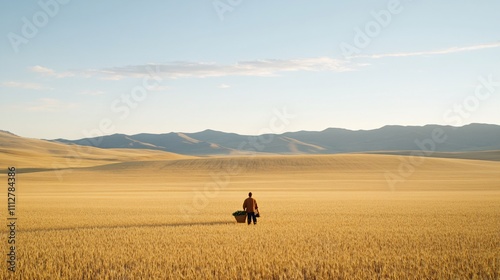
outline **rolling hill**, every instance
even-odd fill
[[[7,166],[14,166],[28,168],[32,170],[57,169],[66,168],[76,168],[90,166],[103,165],[111,163],[117,163],[125,161],[136,161],[165,160],[187,158],[192,158],[192,157],[155,150],[113,149],[104,149],[86,146],[58,143],[42,140],[21,137],[5,131],[0,131],[0,165]]]
[[[33,192],[68,190],[68,186],[84,186],[87,191],[101,192],[103,188],[139,191],[147,189],[157,191],[172,190],[181,191],[218,186],[234,191],[247,189],[264,190],[284,189],[297,190],[387,190],[394,184],[389,181],[396,177],[398,190],[498,190],[498,173],[500,162],[491,161],[491,152],[464,152],[464,156],[487,160],[473,160],[457,159],[459,153],[434,153],[448,158],[432,158],[420,159],[418,165],[411,166],[410,175],[401,165],[413,161],[411,157],[380,154],[282,155],[243,155],[200,157],[181,155],[152,149],[106,149],[25,138],[6,132],[0,132],[0,164],[7,166],[16,166],[27,184],[26,188]],[[202,136],[208,137],[202,133],[194,137],[188,136],[178,136],[191,143],[197,143]],[[137,141],[149,147],[146,136]],[[206,138],[206,143],[215,140]]]
[[[406,157],[397,157],[388,155],[348,154],[334,155],[290,155],[219,157],[203,157],[199,158],[146,161],[130,161],[70,169],[59,173],[53,172],[24,172],[23,178],[32,183],[25,188],[31,192],[57,192],[63,189],[68,192],[80,192],[83,185],[86,192],[103,192],[108,193],[119,190],[140,194],[144,191],[163,192],[167,191],[182,192],[200,192],[217,193],[223,190],[227,192],[264,191],[387,191],[391,190],[406,191],[456,191],[499,190],[498,171],[500,167],[500,162],[489,161],[454,159],[427,158],[409,173],[401,173],[401,164],[410,160]],[[38,189],[43,183],[44,189]],[[57,180],[62,176],[65,180]]]
[[[151,149],[186,155],[235,155],[248,153],[259,154],[326,154],[372,152],[384,151],[394,153],[401,151],[413,151],[421,149],[417,143],[433,138],[434,131],[440,131],[447,139],[442,143],[435,143],[435,152],[472,152],[477,151],[500,150],[500,126],[484,124],[471,124],[461,127],[441,126],[437,125],[415,126],[386,126],[373,130],[361,130],[355,131],[335,128],[331,128],[321,131],[309,131],[289,132],[282,134],[271,134],[252,136],[221,132],[210,130],[194,133],[138,134],[132,135],[117,134],[95,138],[88,138],[76,140],[55,139],[51,141],[55,142],[105,148]]]

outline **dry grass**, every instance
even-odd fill
[[[261,192],[255,194],[262,208],[263,216],[256,227],[235,223],[229,213],[238,209],[245,194],[225,192],[213,199],[201,215],[194,215],[187,221],[179,213],[178,206],[191,203],[191,192],[127,193],[109,192],[66,196],[59,194],[41,196],[24,194],[20,221],[19,269],[17,274],[22,279],[226,279],[369,279],[381,278],[402,279],[452,279],[463,278],[498,279],[500,275],[500,241],[498,237],[500,192],[407,192],[397,193],[375,192]],[[7,273],[4,269],[0,274],[4,279]]]
[[[18,269],[14,279],[465,279],[500,279],[500,178],[498,174],[500,163],[449,159],[426,159],[408,179],[391,191],[384,177],[385,172],[397,172],[400,161],[399,157],[376,155],[301,156],[279,156],[189,159],[176,157],[160,160],[148,151],[134,155],[140,158],[152,156],[145,162],[126,154],[112,164],[90,159],[82,167],[68,170],[61,174],[51,171],[18,174]],[[231,213],[240,208],[248,190],[253,191],[262,211],[262,217],[256,227],[235,223]],[[41,151],[37,160],[22,158],[19,168],[40,168],[40,162],[46,163],[60,159],[52,154],[44,156]],[[9,274],[3,265],[0,278],[9,280]],[[0,252],[5,256],[7,248],[4,243]],[[5,164],[13,158],[6,159],[3,153],[1,161]],[[185,215],[186,207],[196,210]],[[2,195],[0,202],[4,206],[7,200]],[[107,151],[116,158],[118,151]],[[0,179],[7,182],[4,171]],[[1,235],[6,236],[6,228],[2,228]]]

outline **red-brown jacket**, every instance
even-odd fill
[[[243,205],[243,209],[247,212],[256,212],[257,208],[258,210],[257,201],[253,198],[249,197],[244,201]]]

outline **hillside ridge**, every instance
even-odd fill
[[[93,138],[87,138],[75,140],[57,139],[50,141],[62,143],[107,148],[151,149],[164,151],[179,154],[201,156],[251,154],[326,154],[372,152],[385,151],[389,152],[406,151],[416,151],[428,148],[431,152],[469,152],[495,150],[500,150],[500,126],[487,124],[471,124],[460,127],[441,125],[409,126],[390,125],[371,130],[350,130],[338,128],[330,128],[320,131],[306,131],[288,132],[280,134],[270,134],[254,136],[223,132],[208,129],[200,132],[190,133],[173,132],[160,134],[143,133],[132,135],[116,134]],[[435,141],[436,134],[441,136],[446,141]]]

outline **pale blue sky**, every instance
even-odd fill
[[[428,1],[424,0],[354,1],[300,1],[296,0],[264,1],[235,0],[173,1],[110,1],[42,0],[38,1],[0,1],[0,110],[0,129],[35,138],[84,138],[89,131],[96,131],[103,120],[108,128],[104,133],[138,133],[193,132],[209,129],[246,134],[257,134],[268,129],[276,110],[285,110],[293,115],[282,131],[321,130],[331,126],[353,129],[374,129],[388,124],[411,125],[440,124],[458,125],[476,122],[500,124],[500,22],[498,1]],[[481,78],[493,80],[491,86],[484,87]],[[356,53],[341,51],[347,47],[357,49]],[[369,41],[356,40],[366,35]],[[145,85],[144,77],[150,77]]]

